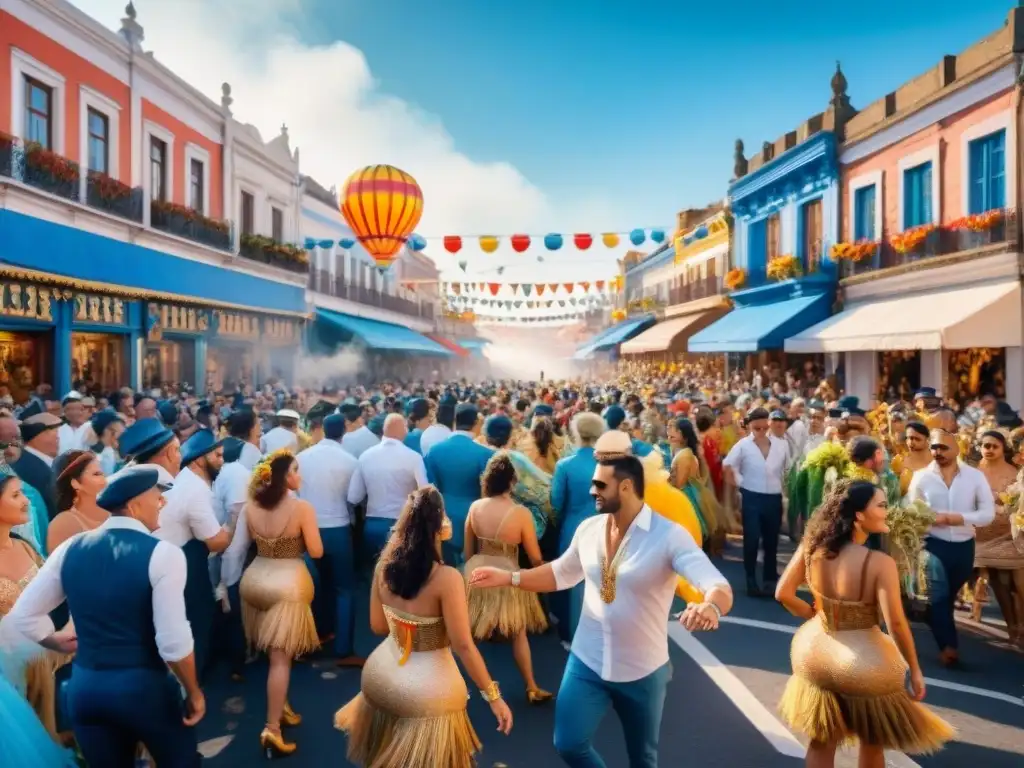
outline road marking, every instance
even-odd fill
[[[668,627],[669,637],[695,661],[737,708],[780,754],[799,759],[806,757],[806,749],[773,713],[716,657],[699,641],[674,620]],[[892,768],[922,768],[918,764],[902,753],[886,752],[886,765]],[[752,622],[756,625],[773,626],[768,623],[728,617],[734,623]]]
[[[1024,707],[1024,698],[1004,693],[948,681],[925,677],[926,685],[987,698],[1011,704],[1020,707]],[[768,630],[792,635],[800,628],[789,625],[730,616],[723,616],[721,622]]]

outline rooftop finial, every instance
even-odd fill
[[[133,2],[130,1],[125,8],[125,13],[127,18],[134,21],[137,17],[137,13]]]
[[[225,81],[222,85],[222,97],[221,101],[222,109],[230,114],[230,108],[233,101],[231,94],[232,90],[230,84]]]
[[[831,82],[831,86],[834,96],[838,98],[846,94],[848,83],[841,69],[841,65],[839,61],[837,61],[835,74],[833,76]]]
[[[285,137],[286,138],[288,138],[288,130],[287,125],[283,123],[281,127],[281,135]]]

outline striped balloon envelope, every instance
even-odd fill
[[[344,185],[340,199],[340,211],[362,245],[382,270],[389,268],[421,219],[423,208],[423,196],[420,187],[412,176],[390,165],[375,165],[366,167],[351,175]]]

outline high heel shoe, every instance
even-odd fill
[[[297,744],[286,742],[281,734],[270,729],[269,727],[265,727],[260,735],[260,744],[264,752],[265,758],[269,760],[278,757],[287,756],[293,754],[297,748]]]
[[[282,713],[281,722],[283,726],[294,727],[300,725],[302,721],[302,716],[294,711],[288,703],[285,703]]]
[[[533,689],[527,689],[526,693],[528,702],[531,705],[537,705],[546,703],[550,701],[555,697],[553,693],[538,688]]]

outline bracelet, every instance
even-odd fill
[[[492,681],[489,686],[481,691],[481,695],[487,703],[491,703],[501,698],[501,693],[499,685],[497,681]]]
[[[710,601],[704,601],[701,606],[706,605],[712,607],[716,614],[718,619],[721,620],[723,614],[720,608],[714,602]]]
[[[516,571],[512,572],[511,577],[511,586],[516,588],[520,587],[521,579],[521,571]]]

